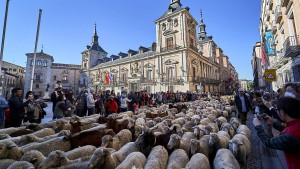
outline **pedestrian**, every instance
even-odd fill
[[[133,100],[129,100],[127,97],[126,93],[122,93],[120,100],[121,104],[120,102],[120,112],[124,112],[128,111],[128,102],[131,102]]]
[[[59,119],[65,117],[65,116],[67,113],[68,108],[67,107],[65,103],[65,96],[63,94],[59,94],[57,99],[57,103],[54,110],[54,116],[52,117],[56,117],[54,118]]]
[[[105,115],[107,116],[113,113],[117,113],[118,109],[118,106],[115,100],[114,101],[114,96],[109,96],[109,100],[106,102],[105,106],[106,110],[107,108],[108,114]]]
[[[234,98],[235,102],[239,117],[240,117],[241,121],[242,124],[246,125],[247,114],[249,111],[251,107],[250,102],[248,98],[245,94],[243,89],[241,88],[238,89],[239,94],[237,94]]]
[[[2,96],[1,94],[0,96],[0,129],[4,128],[5,118],[5,111],[8,107],[8,103],[7,102]]]
[[[96,102],[94,98],[94,89],[92,88],[90,88],[88,92],[87,98],[87,102],[88,116],[93,115],[95,112],[95,102]]]
[[[20,88],[13,88],[12,91],[12,95],[8,102],[9,103],[10,113],[10,118],[9,127],[20,127],[22,123],[24,112],[24,106],[26,106],[30,101],[31,100],[27,100],[27,101],[23,103],[22,96],[22,89]]]
[[[52,109],[53,115],[53,119],[56,119],[54,111],[55,108],[57,103],[57,99],[59,95],[59,94],[63,94],[62,89],[63,88],[58,85],[57,84],[55,90],[51,95],[51,101],[53,104]]]
[[[76,107],[75,102],[75,100],[73,96],[73,92],[71,90],[65,95],[66,99],[65,102],[68,109],[66,117],[70,117],[74,115]]]
[[[24,116],[23,121],[24,123],[29,121],[31,123],[37,123],[37,120],[36,122],[34,116],[36,116],[35,111],[34,94],[32,91],[28,91],[25,95],[25,99],[28,100],[28,104],[24,107]]]
[[[272,138],[267,135],[264,130],[259,119],[255,116],[256,117],[252,120],[258,135],[264,145],[269,148],[281,150],[284,152],[286,161],[289,169],[299,169],[300,167],[300,127],[300,112],[299,114],[300,106],[300,100],[296,99],[292,97],[283,97],[278,100],[277,105],[277,112],[281,120],[285,122],[286,126],[281,125],[278,121],[269,116],[264,117],[268,123],[273,125],[273,127],[282,132],[277,136]]]

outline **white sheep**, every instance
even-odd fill
[[[53,151],[52,151],[44,161],[39,165],[39,169],[43,169],[59,167],[75,163],[81,162],[81,159],[71,160],[68,159],[63,151],[57,150]]]
[[[213,162],[213,165],[214,169],[240,169],[239,163],[233,155],[231,151],[227,149],[219,149],[216,154],[215,158]]]
[[[10,159],[19,160],[22,156],[23,154],[19,148],[14,142],[10,141],[2,141],[0,144],[0,159]]]
[[[199,124],[205,125],[205,126],[209,124],[210,122],[211,124],[211,120],[208,118],[203,118],[201,119]]]
[[[213,121],[217,124],[218,124],[219,128],[220,126],[221,128],[222,124],[227,123],[227,119],[224,117],[219,117]]]
[[[15,160],[11,159],[1,159],[0,162],[0,168],[3,169],[7,169],[11,164],[15,162]]]
[[[194,132],[195,138],[196,136],[198,140],[199,139],[204,135],[205,135],[205,126],[203,125],[199,125],[192,127],[194,128]]]
[[[54,133],[55,134],[51,135],[46,136],[41,138],[37,136],[34,133],[21,136],[21,137],[18,143],[18,146],[23,146],[33,142],[40,142],[38,143],[42,142],[58,137],[65,136],[70,134],[70,132],[66,130],[62,130],[58,133],[56,135],[53,129],[51,132],[50,130],[49,131],[46,127],[46,129],[42,129],[45,131],[42,133],[46,133],[47,131],[48,130],[49,135],[53,130]],[[41,135],[39,132],[37,135]]]
[[[39,166],[46,158],[42,153],[37,150],[33,150],[26,152],[22,157],[20,160],[21,161],[25,161],[29,162],[33,164],[35,168],[38,168]]]
[[[135,122],[135,126],[137,126],[141,125],[142,126],[146,124],[144,123],[146,123],[144,118],[138,118]]]
[[[0,140],[2,140],[6,139],[11,138],[9,134],[0,134]]]
[[[116,150],[118,150],[123,146],[131,141],[132,141],[132,133],[127,129],[123,129],[113,137],[111,135],[107,135],[102,137],[102,142],[101,147],[112,148]]]
[[[201,153],[205,155],[208,159],[210,155],[209,143],[210,135],[204,135],[204,136],[199,139],[201,140],[193,139],[190,141],[190,151],[191,155],[193,155],[197,153]]]
[[[165,169],[167,167],[168,157],[168,153],[166,149],[162,146],[157,146],[153,148],[149,155],[145,166],[144,169]]]
[[[205,135],[209,135],[211,133],[217,133],[219,130],[219,128],[217,124],[215,123],[208,123],[205,127]]]
[[[230,119],[230,123],[234,129],[236,131],[239,126],[240,124],[241,126],[241,123],[239,119],[235,117],[233,117]]]
[[[178,125],[183,126],[186,122],[186,120],[182,117],[180,117],[172,121],[172,124],[180,124]]]
[[[236,134],[241,134],[245,135],[248,139],[251,139],[251,130],[245,125],[241,125],[243,124],[239,125],[236,131]]]
[[[194,134],[191,132],[185,132],[181,139],[180,136],[176,134],[172,134],[170,137],[170,139],[167,146],[169,150],[176,149],[180,148],[181,149],[185,150],[187,154],[188,152],[189,154],[190,146],[190,140],[195,138]]]
[[[167,168],[168,169],[180,169],[184,167],[185,167],[185,166],[189,161],[188,155],[187,154],[184,150],[180,149],[177,149],[173,151],[170,156],[168,161]]]
[[[198,153],[192,156],[192,157],[185,167],[185,169],[208,169],[210,168],[210,164],[208,158],[204,155],[200,153]]]
[[[224,131],[227,132],[230,136],[231,139],[235,134],[235,132],[232,126],[228,123],[223,123],[221,127],[220,131]]]
[[[222,148],[228,148],[228,144],[229,144],[230,137],[228,133],[224,131],[220,131],[217,133],[210,133],[210,137],[209,142],[210,150],[211,148],[214,152],[211,153],[215,154],[216,151]]]
[[[137,168],[144,168],[144,167],[146,163],[147,159],[144,154],[143,154],[140,152],[133,152],[129,154],[125,159],[116,169],[128,169],[132,167],[133,166],[135,166]]]
[[[30,133],[36,136],[37,137],[42,138],[48,136],[56,134],[55,133],[55,131],[51,128],[44,128],[44,129],[37,131],[33,133]]]
[[[73,160],[78,159],[84,157],[93,155],[93,154],[96,149],[96,147],[91,145],[87,145],[85,146],[79,147],[70,151],[66,152],[65,153],[66,157],[70,160]]]
[[[236,134],[229,142],[229,149],[235,157],[239,163],[241,167],[245,169],[247,165],[247,159],[250,153],[251,149],[251,144],[249,140],[245,135],[241,134]]]
[[[67,141],[63,139],[65,137],[56,137],[58,138],[54,138],[41,143],[31,143],[20,148],[22,152],[26,153],[27,152],[31,150],[39,150],[43,155],[48,156],[52,151],[57,150],[65,151],[69,151],[71,147],[70,141]]]
[[[6,169],[34,169],[34,166],[30,163],[26,161],[17,161],[13,163]]]

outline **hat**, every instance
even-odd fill
[[[244,92],[244,89],[240,88],[239,87],[238,92]]]

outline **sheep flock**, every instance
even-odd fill
[[[83,117],[73,116],[51,121],[47,123],[37,124],[24,123],[21,127],[13,128],[0,129],[0,169],[48,169],[52,168],[63,169],[173,169],[219,169],[223,168],[228,169],[243,169],[247,168],[247,159],[250,153],[251,148],[251,144],[249,140],[251,136],[251,132],[247,126],[241,124],[240,120],[235,116],[236,112],[235,107],[229,104],[233,100],[233,96],[223,96],[219,99],[211,98],[204,98],[192,102],[188,102],[172,104],[165,104],[155,107],[142,107],[135,113],[129,111],[117,114],[113,114],[105,117],[98,114]]]

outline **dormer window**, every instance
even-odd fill
[[[41,66],[42,65],[42,61],[40,60],[38,60],[36,64],[37,66]]]
[[[45,59],[43,62],[43,66],[46,67],[47,67],[47,61]]]

